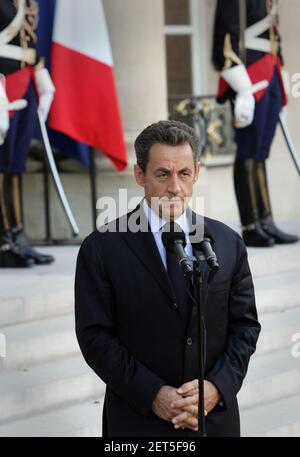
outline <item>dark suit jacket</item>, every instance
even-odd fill
[[[126,231],[128,215],[145,218],[142,207],[138,206],[134,211],[109,226],[117,229],[113,232],[94,232],[85,239],[78,254],[75,285],[75,299],[76,333],[81,350],[87,363],[107,385],[103,413],[103,436],[153,436],[176,437],[197,436],[196,432],[174,429],[171,423],[163,421],[152,412],[151,405],[160,387],[165,384],[177,387],[183,383],[197,378],[197,337],[196,312],[194,307],[188,321],[184,321],[182,312],[177,306],[175,297],[152,233]],[[253,286],[244,243],[239,235],[221,222],[205,218],[205,222],[214,240],[214,248],[221,268],[205,291],[205,317],[207,337],[205,378],[215,384],[221,393],[224,407],[217,406],[206,418],[207,436],[238,436],[240,432],[238,407],[236,397],[247,371],[249,359],[255,348],[260,329],[257,319]]]

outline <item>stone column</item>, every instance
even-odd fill
[[[129,158],[131,163],[133,159],[133,142],[136,136],[143,128],[151,123],[167,117],[166,61],[165,56],[164,17],[163,0],[104,0],[104,5],[114,60],[114,68],[119,101]]]

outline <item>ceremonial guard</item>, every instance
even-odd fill
[[[30,142],[34,132],[37,110],[46,120],[50,108],[55,90],[49,74],[37,52],[37,38],[36,31],[38,20],[38,3],[34,0],[1,0],[0,5],[0,71],[1,75],[0,88],[0,267],[27,267],[33,264],[49,264],[54,260],[52,256],[42,254],[33,249],[24,234],[20,191],[21,177],[24,168]]]
[[[220,74],[218,101],[223,102],[229,99],[232,103],[237,151],[234,166],[234,185],[240,216],[244,241],[249,246],[268,247],[277,244],[293,243],[300,239],[296,236],[287,234],[278,229],[273,220],[267,180],[266,163],[282,107],[287,103],[282,74],[283,61],[278,23],[277,0],[218,0],[216,9],[213,50],[213,64]]]

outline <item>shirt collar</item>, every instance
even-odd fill
[[[152,209],[148,204],[145,197],[144,197],[143,202],[143,209],[146,216],[148,220],[151,230],[152,233],[156,233],[161,231],[161,228],[165,225],[166,221],[163,219],[154,211]],[[184,233],[188,236],[190,232],[190,225],[187,217],[186,210],[183,214],[173,221],[175,222],[180,226]]]

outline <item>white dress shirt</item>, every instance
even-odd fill
[[[164,246],[162,242],[162,228],[167,222],[158,215],[152,209],[148,204],[144,197],[143,204],[143,209],[147,218],[157,246],[159,252],[164,265],[167,270],[166,255],[166,251]],[[185,251],[188,256],[192,256],[193,254],[192,246],[189,241],[190,225],[185,211],[182,215],[177,218],[174,222],[178,224],[186,235],[186,240],[187,244],[185,248]]]

